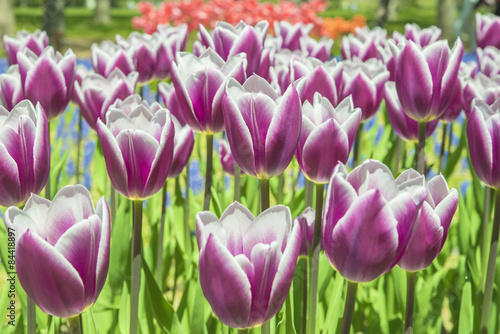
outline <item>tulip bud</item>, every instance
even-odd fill
[[[110,225],[110,212],[104,197],[99,200],[96,209],[87,189],[80,185],[64,187],[57,193],[52,202],[33,194],[22,211],[16,207],[10,207],[5,214],[5,227],[15,230],[16,239],[16,267],[18,279],[26,293],[43,311],[57,317],[67,318],[76,316],[89,309],[96,301],[104,285],[107,276],[109,265]]]
[[[29,100],[24,100],[15,106],[10,113],[0,105],[0,157],[0,176],[0,206],[23,205],[32,193],[38,194],[46,184],[50,170],[50,152],[48,127],[45,114],[39,103],[35,109]]]
[[[280,205],[269,208],[255,218],[250,211],[238,202],[234,202],[225,211],[219,220],[212,212],[205,211],[196,215],[196,233],[200,251],[199,270],[199,277],[202,290],[214,313],[225,325],[235,328],[251,328],[263,324],[276,315],[284,303],[292,281],[301,244],[301,229],[299,224],[292,224],[291,214],[288,208]]]

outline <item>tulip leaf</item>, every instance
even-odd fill
[[[325,322],[323,328],[323,333],[329,333],[333,334],[337,332],[336,331],[339,319],[342,315],[342,295],[344,283],[344,280],[342,276],[337,274],[334,280],[333,287],[328,303],[328,309],[325,318]]]
[[[165,299],[152,274],[146,262],[143,259],[142,265],[146,282],[146,292],[148,295],[151,302],[154,316],[162,330],[166,331],[168,333],[180,334],[184,332],[180,324],[176,314],[171,304]]]
[[[447,179],[453,174],[453,173],[462,155],[462,152],[464,148],[467,144],[467,139],[466,126],[465,123],[462,127],[462,131],[459,144],[458,145],[452,153],[448,155],[448,160],[447,158],[446,166],[442,173],[446,180]]]
[[[0,242],[0,261],[2,265],[6,272],[7,272],[11,271],[7,268],[8,258],[8,250],[7,246],[8,246],[7,242],[4,242],[4,240],[7,240],[7,232],[4,226],[6,225],[2,224],[3,225],[0,229],[0,240],[2,240],[2,242]]]
[[[112,228],[112,232],[110,244],[110,264],[108,278],[107,280],[113,292],[113,295],[117,294],[119,295],[122,289],[127,265],[130,266],[130,260],[131,220],[131,203],[129,200],[119,196],[120,200]]]
[[[118,322],[119,328],[121,333],[129,333],[130,323],[130,281],[124,280],[123,285],[122,292],[120,300],[121,301],[120,306],[118,313]]]
[[[217,193],[214,187],[211,187],[211,202],[215,213],[217,217],[221,217],[223,211],[222,210],[219,198]]]
[[[472,282],[468,281],[464,284],[462,292],[460,311],[458,327],[458,334],[469,334],[473,332],[473,318],[474,320],[473,314],[474,314],[472,302],[471,289],[471,283]]]
[[[194,305],[190,323],[190,333],[206,333],[206,330],[204,321],[205,314],[204,316],[205,310],[205,298],[200,284],[196,284],[195,292]]]

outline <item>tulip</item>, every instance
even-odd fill
[[[2,157],[0,167],[0,206],[23,205],[32,193],[38,194],[46,184],[50,170],[50,152],[48,127],[46,117],[42,108],[39,103],[34,107],[28,100],[24,100],[15,106],[10,113],[4,108],[0,106],[0,149]]]
[[[64,56],[49,46],[42,53],[38,58],[31,50],[27,49],[17,54],[22,86],[24,97],[34,103],[39,102],[43,108],[49,121],[57,117],[64,111],[68,104],[72,95],[75,77],[76,58],[72,51],[68,50]]]
[[[416,142],[418,141],[418,122],[412,119],[405,114],[397,95],[395,83],[390,81],[384,85],[384,96],[386,108],[392,127],[398,136],[404,140]],[[437,119],[428,123],[426,129],[426,138],[430,137],[438,124],[439,120]]]
[[[9,65],[13,65],[18,63],[17,58],[17,53],[23,51],[27,49],[31,50],[36,56],[40,56],[43,50],[48,46],[49,42],[47,33],[44,31],[36,30],[33,34],[25,30],[17,31],[16,37],[14,38],[4,35],[3,39],[4,47],[7,58]]]
[[[75,85],[71,99],[71,102],[78,104],[78,95],[76,87],[77,82],[81,87],[83,79],[95,71],[88,69],[85,65],[81,64],[77,64],[75,68]]]
[[[179,104],[174,86],[170,83],[160,82],[158,85],[158,90],[161,97],[165,106],[178,121],[183,127],[186,123],[187,124],[184,118],[181,108]]]
[[[174,145],[172,161],[167,177],[170,178],[174,178],[178,177],[188,162],[194,147],[194,134],[190,127],[186,125],[182,126],[178,120],[172,115],[171,117],[175,128]]]
[[[333,45],[333,40],[331,39],[324,38],[317,40],[308,36],[300,38],[301,50],[306,51],[309,56],[317,59],[323,62],[327,62],[330,58],[331,52]]]
[[[446,110],[453,96],[454,91],[463,52],[463,45],[458,38],[452,50],[450,50],[446,41],[439,41],[431,44],[422,49],[411,40],[404,46],[397,59],[395,77],[396,87],[401,103],[406,114],[413,119],[419,122],[428,122],[440,117]]]
[[[248,77],[259,71],[261,60],[261,55],[263,51],[269,24],[267,21],[262,21],[253,26],[247,24],[241,21],[234,27],[230,23],[218,21],[211,35],[201,24],[199,28],[199,37],[202,45],[208,48],[212,48],[224,61],[228,61],[236,55],[240,53],[244,53],[248,62],[246,69],[246,74]]]
[[[343,84],[343,98],[351,95],[355,107],[361,108],[362,113],[362,117],[361,121],[363,122],[373,117],[379,107],[383,97],[383,91],[384,85],[389,78],[389,73],[382,61],[375,59],[370,59],[364,62],[361,61],[357,58],[350,60],[343,61],[343,74],[342,78]]]
[[[488,186],[496,189],[500,188],[500,170],[498,167],[500,158],[497,154],[500,143],[497,139],[497,135],[500,130],[500,98],[497,98],[491,105],[485,101],[477,98],[472,101],[472,110],[468,118],[467,129],[467,134],[472,165],[479,179]]]
[[[292,281],[301,244],[301,230],[298,224],[292,225],[291,213],[287,207],[279,205],[268,209],[255,218],[250,211],[238,202],[234,202],[225,211],[219,220],[212,212],[207,211],[196,214],[196,233],[200,251],[199,270],[199,277],[202,290],[214,313],[225,325],[235,328],[250,328],[261,325],[271,319],[280,309],[287,295]]]
[[[301,244],[299,254],[299,256],[307,256],[309,248],[311,248],[313,243],[314,231],[315,215],[315,211],[312,207],[307,207],[301,214],[300,216],[294,219],[294,224],[300,225],[301,230],[302,234],[301,239]]]
[[[109,265],[110,229],[110,213],[104,197],[99,200],[96,209],[87,189],[80,185],[66,186],[57,193],[52,202],[34,194],[30,197],[23,210],[11,206],[5,213],[5,226],[16,231],[16,267],[18,279],[26,293],[43,311],[54,316],[66,318],[76,316],[89,309],[96,301],[104,285],[107,276]]]
[[[416,44],[423,48],[428,45],[434,43],[440,39],[442,34],[442,30],[436,26],[432,26],[422,29],[418,25],[414,23],[406,23],[405,26],[405,34],[403,38],[396,30],[393,34],[393,39],[398,42],[404,38],[409,41],[411,40]]]
[[[467,78],[463,79],[462,105],[467,116],[469,115],[472,109],[472,101],[476,98],[484,100],[487,104],[491,105],[496,99],[500,97],[500,77],[492,79],[488,78],[487,76],[480,72],[472,78]]]
[[[466,78],[474,78],[478,70],[478,65],[476,61],[472,61],[466,62],[462,61],[460,64],[459,73],[459,77]]]
[[[277,37],[280,47],[288,49],[292,51],[301,49],[301,45],[300,41],[302,37],[307,37],[313,28],[313,24],[305,24],[298,22],[293,25],[286,21],[274,21],[274,31]]]
[[[175,129],[169,112],[165,109],[154,111],[154,105],[150,108],[146,102],[136,106],[131,99],[123,102],[117,101],[116,107],[111,107],[106,115],[106,124],[99,118],[97,122],[97,132],[102,146],[107,168],[112,184],[121,195],[133,200],[143,200],[156,194],[162,187],[166,180],[172,160],[174,147],[174,137]],[[126,104],[132,104],[131,108]]]
[[[500,36],[497,31],[500,31],[500,19],[498,16],[491,14],[487,14],[481,15],[480,13],[476,13],[476,41],[479,48],[484,48],[488,46],[492,46],[496,48],[500,48]]]
[[[463,110],[462,87],[460,78],[457,78],[453,95],[449,105],[442,116],[438,119],[444,123],[451,123],[455,121]]]
[[[314,58],[310,60],[308,65],[309,71],[301,75],[302,79],[297,82],[297,88],[302,104],[306,101],[313,103],[315,93],[317,92],[327,99],[335,106],[341,101],[342,97],[343,83],[342,79],[343,71],[343,62],[338,62],[334,59],[324,64],[322,64]]]
[[[119,46],[109,41],[104,41],[99,45],[93,44],[91,48],[91,58],[93,67],[95,72],[105,77],[107,77],[115,68],[119,68],[126,76],[136,69],[135,68],[131,55],[124,50]]]
[[[292,159],[297,146],[302,122],[301,109],[299,96],[294,85],[291,85],[280,99],[267,80],[253,74],[242,86],[234,79],[229,79],[222,99],[223,103],[224,115],[228,140],[235,160],[244,172],[260,179],[267,179],[280,174],[284,171]]]
[[[134,94],[138,76],[137,72],[132,72],[126,77],[119,68],[115,68],[107,78],[96,73],[87,75],[82,81],[82,83],[75,82],[75,91],[77,103],[79,104],[82,115],[92,129],[96,130],[96,123],[99,118],[104,119],[109,107],[118,99],[124,99],[133,94]]]
[[[490,78],[493,78],[500,75],[500,50],[492,46],[488,46],[483,49],[477,48],[476,52],[478,59],[480,71]]]
[[[376,160],[367,160],[348,174],[344,164],[340,163],[333,172],[327,191],[322,221],[322,241],[328,261],[343,277],[354,282],[368,282],[384,274],[394,267],[402,256],[412,236],[418,211],[422,202],[427,195],[423,176],[419,174],[399,185],[394,179],[388,167]]]
[[[384,29],[377,27],[372,30],[366,28],[356,28],[356,36],[350,34],[342,39],[341,48],[342,57],[345,59],[352,59],[355,57],[360,58],[363,62],[371,58],[381,59],[377,49],[387,37],[387,33]]]
[[[315,67],[319,66],[321,62],[312,58],[306,58],[304,52],[296,51],[292,52],[285,49],[275,54],[274,58],[275,64],[270,69],[269,75],[271,84],[279,88],[281,95],[285,92],[289,85],[296,81],[298,79],[311,72]]]
[[[125,52],[131,56],[135,70],[139,73],[138,80],[141,83],[146,83],[152,79],[156,70],[156,52],[158,41],[157,35],[142,34],[134,31],[129,36],[127,40],[117,34],[116,38],[117,44],[125,50]]]
[[[200,132],[206,134],[212,134],[220,132],[224,130],[224,118],[223,118],[221,101],[224,85],[227,79],[233,77],[239,82],[243,82],[245,77],[245,71],[246,61],[243,55],[236,55],[232,57],[226,62],[210,48],[199,57],[183,52],[177,54],[177,63],[172,65],[172,80],[176,93],[179,105],[182,111],[183,117],[189,126],[196,132]]]
[[[156,65],[155,78],[162,79],[167,78],[170,74],[172,61],[174,61],[176,53],[185,50],[188,33],[187,24],[182,24],[182,25],[174,27],[167,25],[158,25],[157,29],[158,31],[158,39],[160,43],[156,52]]]
[[[234,158],[229,145],[227,141],[226,140],[223,140],[219,141],[219,156],[222,168],[225,173],[229,174],[234,176],[235,167]],[[241,174],[244,174],[244,171],[240,171]]]
[[[24,99],[18,65],[13,65],[8,68],[6,73],[0,74],[0,98],[4,107],[9,111],[13,109],[15,105],[16,105]]]
[[[347,96],[335,109],[327,99],[316,92],[313,105],[307,101],[303,104],[302,115],[302,127],[296,152],[296,156],[301,170],[307,178],[313,182],[323,184],[328,182],[335,167],[338,161],[346,164],[361,118],[361,110],[358,108],[354,108],[352,98]]]
[[[458,205],[458,193],[456,189],[449,189],[447,182],[443,176],[440,174],[431,179],[427,184],[428,195],[422,204],[419,215],[417,219],[417,227],[412,238],[398,264],[402,269],[412,272],[422,270],[428,267],[439,254],[446,240],[449,227]],[[405,171],[397,178],[396,182],[398,185],[415,178],[419,178],[420,174],[414,170],[410,169]]]

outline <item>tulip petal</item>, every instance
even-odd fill
[[[482,114],[477,108],[473,108],[469,116],[467,127],[467,134],[472,165],[473,165],[474,169],[480,180],[490,185],[493,161],[493,145],[491,135],[487,127],[486,122]]]
[[[96,271],[96,282],[95,293],[96,299],[98,295],[99,295],[103,288],[107,277],[109,268],[110,250],[110,236],[111,220],[109,208],[107,203],[103,197],[99,199],[96,208],[96,214],[100,217],[101,223],[101,238],[99,242],[99,246],[97,258]]]
[[[247,237],[246,231],[256,223],[251,223],[256,219],[251,212],[244,206],[237,202],[233,202],[224,212],[220,219],[226,241],[226,247],[232,255],[245,254],[244,249],[246,240],[243,239]]]

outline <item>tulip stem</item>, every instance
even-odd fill
[[[310,272],[309,295],[309,302],[308,333],[316,333],[315,329],[316,321],[317,297],[319,267],[319,260],[321,240],[321,222],[323,207],[324,184],[316,184],[316,204],[315,217],[314,230],[313,243],[311,247],[310,262]]]
[[[308,180],[309,179],[305,179],[305,190],[304,188],[305,194],[305,201],[306,207],[312,207],[313,203],[313,189],[314,185],[313,182]]]
[[[46,199],[51,200],[51,174],[49,170],[48,177],[45,187],[45,195]],[[50,121],[47,122],[48,128],[48,133],[49,151],[50,149],[51,136],[50,129]]]
[[[163,252],[163,244],[165,224],[166,214],[166,198],[167,182],[166,180],[162,188],[162,197],[160,225],[159,233],[158,237],[157,256],[156,268],[157,280],[158,285],[162,290],[162,274]]]
[[[82,317],[81,314],[80,315],[70,318],[68,318],[68,321],[70,332],[68,333],[73,334],[79,334],[83,333]]]
[[[132,264],[131,287],[131,303],[130,326],[130,333],[134,334],[138,333],[138,322],[139,300],[139,296],[141,273],[141,264],[142,222],[143,200],[133,200],[133,224],[132,247]]]
[[[357,282],[348,281],[347,293],[343,317],[342,320],[341,329],[340,334],[349,334],[354,312],[355,305],[356,295],[358,284]]]
[[[415,288],[416,276],[416,272],[411,272],[407,271],[407,287],[406,306],[405,321],[405,325],[404,334],[411,334],[413,331],[413,324],[414,304]]]
[[[400,166],[400,160],[402,148],[402,139],[398,137],[397,139],[396,146],[396,150],[393,168],[393,173],[396,174],[399,172]]]
[[[284,184],[284,172],[278,176],[278,186],[276,200],[278,204],[282,203],[283,192]]]
[[[210,207],[211,191],[212,182],[213,164],[213,134],[207,134],[206,137],[207,150],[206,153],[207,157],[206,162],[206,166],[205,189],[204,204],[203,209],[204,211],[208,211]]]
[[[186,190],[184,206],[184,224],[186,231],[186,243],[187,241],[191,242],[191,229],[189,223],[190,208],[189,201],[190,187],[189,189],[190,179],[190,168],[189,159],[188,162],[186,166],[186,174],[185,176]],[[187,243],[186,244],[187,247],[191,243]],[[190,253],[187,254],[191,255]]]
[[[482,312],[481,317],[480,328],[481,334],[488,333],[488,325],[490,317],[490,311],[493,292],[493,288],[496,265],[496,261],[498,250],[498,245],[500,229],[500,190],[496,189],[495,192],[495,211],[491,241],[486,280]]]
[[[259,179],[260,190],[261,210],[259,211],[263,212],[264,211],[270,207],[269,190],[269,179]]]
[[[116,191],[112,183],[109,184],[111,185],[110,192],[110,210],[111,222],[113,225],[115,220],[116,214]]]
[[[234,165],[234,201],[240,201],[241,185],[241,180],[240,169],[238,165],[235,160]]]
[[[248,334],[250,333],[250,329],[238,329],[238,334]]]
[[[439,166],[439,172],[441,172],[443,168],[444,156],[446,142],[447,136],[448,125],[445,123],[443,123],[442,126],[442,138],[440,151]]]
[[[302,274],[301,272],[303,283],[303,291],[302,320],[302,332],[300,333],[306,333],[307,327],[307,314],[308,308],[307,310],[308,289],[308,259],[306,258],[301,262],[303,263]]]
[[[419,174],[424,174],[425,170],[425,149],[426,131],[426,127],[427,123],[423,122],[419,122],[418,125],[419,130],[418,132],[419,138],[417,146],[417,149],[415,153],[416,155],[416,166],[417,172],[421,173]]]
[[[28,296],[27,297],[27,319],[28,329],[27,334],[32,334],[36,333],[36,306],[33,300]]]
[[[78,184],[80,181],[80,158],[81,152],[82,132],[82,116],[81,112],[79,112],[78,131],[77,143],[77,147],[76,168],[75,174],[76,176],[76,183]]]
[[[364,123],[360,123],[358,127],[358,129],[356,133],[354,146],[353,155],[353,168],[357,166],[358,165],[360,152],[359,153],[361,138],[362,140],[362,134]]]
[[[491,200],[491,195],[492,189],[486,186],[484,193],[484,206],[481,226],[482,232],[482,239],[481,266],[483,274],[483,281],[481,286],[481,290],[484,294],[485,289],[486,279],[487,262],[488,256],[488,230],[489,224],[491,217],[491,210],[490,206]]]

